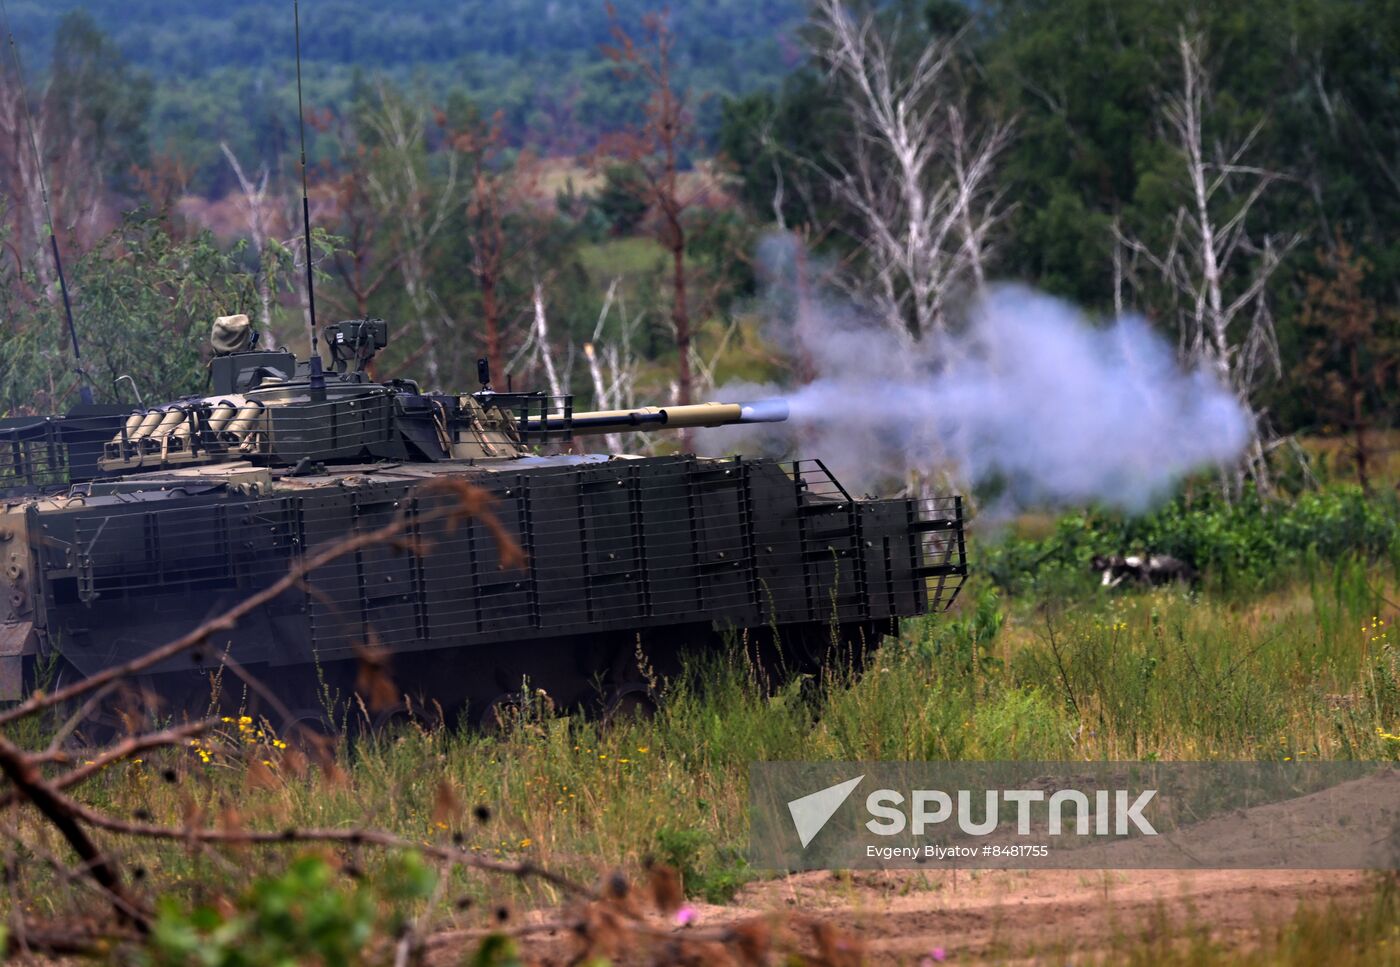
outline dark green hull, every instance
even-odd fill
[[[306,553],[404,517],[409,548],[390,544],[363,549],[323,567],[199,651],[158,670],[198,692],[225,653],[269,683],[306,683],[357,660],[366,645],[387,650],[396,688],[450,705],[483,701],[520,685],[520,676],[553,685],[555,701],[571,705],[601,683],[619,684],[618,655],[694,642],[698,631],[791,629],[796,636],[825,625],[876,633],[898,619],[946,607],[965,575],[960,498],[854,500],[814,461],[783,465],[770,460],[716,460],[679,456],[602,460],[583,458],[519,459],[488,467],[459,465],[341,467],[320,476],[282,477],[274,493],[256,496],[208,477],[134,489],[124,480],[65,507],[27,510],[35,573],[35,629],[41,655],[55,651],[81,675],[139,656],[273,583]],[[454,497],[421,490],[421,483],[444,475],[468,479],[495,495],[494,515],[526,554],[525,565],[505,569],[497,539],[480,520],[456,526],[438,516]]]

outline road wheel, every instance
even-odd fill
[[[437,702],[425,702],[406,698],[373,714],[369,727],[370,732],[377,737],[391,738],[408,728],[416,728],[424,732],[436,731],[445,725],[442,707]]]
[[[658,697],[648,685],[639,682],[625,684],[611,689],[603,705],[602,720],[605,725],[620,724],[630,721],[649,721],[655,718],[661,708]]]

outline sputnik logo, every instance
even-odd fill
[[[787,805],[802,846],[806,848],[866,776],[862,775],[788,802]]]

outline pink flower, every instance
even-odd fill
[[[947,958],[946,950],[942,947],[935,947],[930,950],[928,955],[921,960],[920,967],[932,967],[933,964],[944,962]]]
[[[675,923],[679,926],[685,927],[694,922],[698,916],[697,910],[692,905],[684,905],[675,914]]]

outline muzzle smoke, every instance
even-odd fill
[[[768,336],[813,377],[793,387],[731,384],[717,391],[718,398],[750,399],[783,394],[792,406],[790,422],[707,435],[711,449],[819,457],[852,489],[878,489],[902,483],[911,473],[942,474],[994,493],[1003,510],[1100,502],[1134,512],[1148,508],[1193,470],[1235,460],[1249,441],[1249,420],[1234,396],[1207,372],[1180,368],[1170,345],[1143,320],[1132,316],[1097,326],[1065,302],[1018,286],[998,286],[972,307],[954,332],[917,341],[871,321],[838,300],[794,297],[791,238],[767,239],[760,252],[770,270]]]

